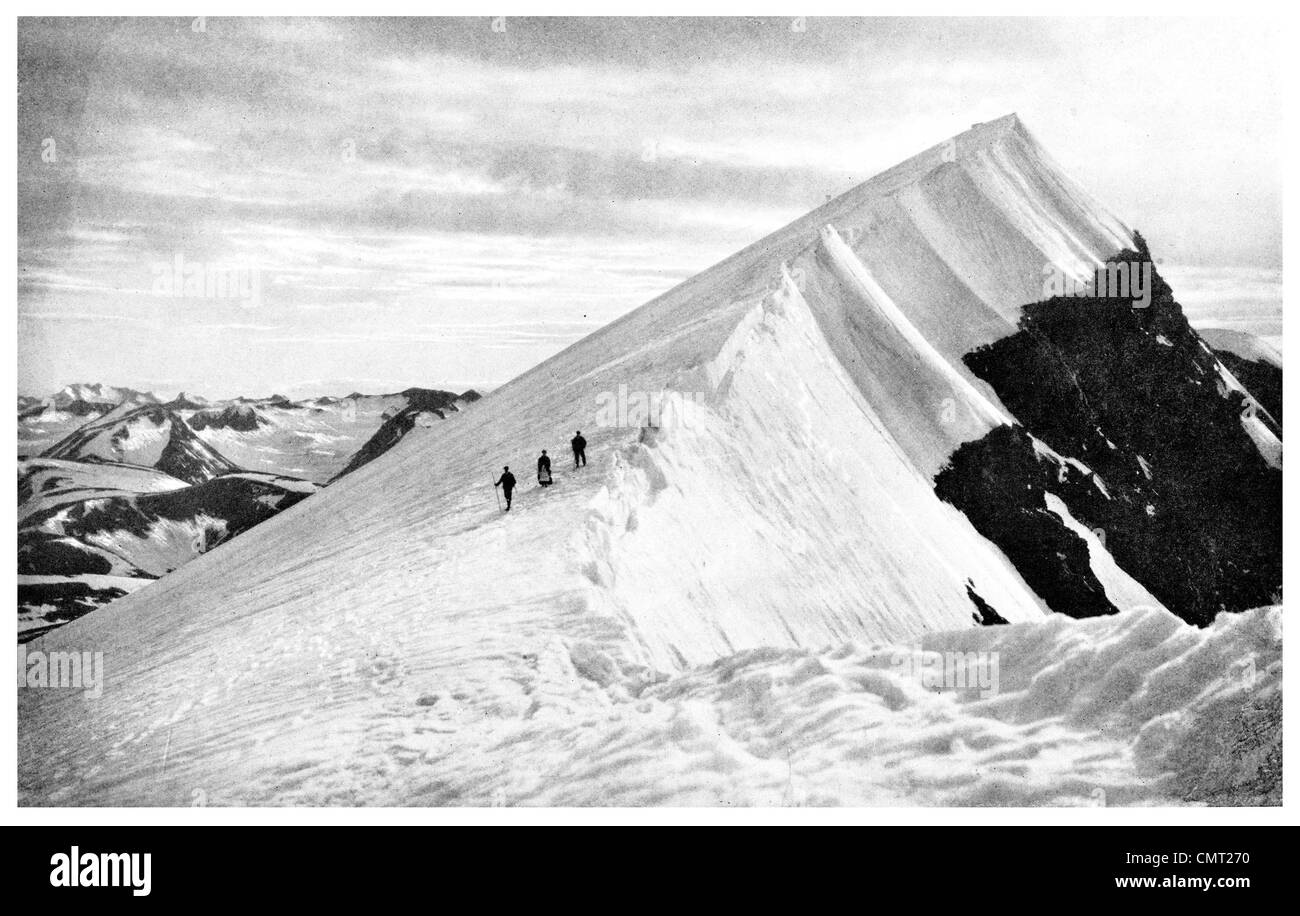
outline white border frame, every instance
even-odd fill
[[[0,742],[0,759],[7,782],[1,793],[7,823],[54,826],[243,825],[469,825],[473,824],[660,825],[868,824],[885,826],[1060,825],[1262,826],[1297,823],[1297,784],[1290,776],[1295,767],[1284,754],[1284,806],[1273,808],[882,808],[807,809],[792,808],[172,808],[17,808],[17,704],[10,702],[0,712],[8,738]],[[610,15],[609,6],[594,2],[521,3],[516,0],[495,0],[490,7],[463,3],[417,3],[410,0],[377,0],[343,9],[341,3],[324,14],[318,4],[280,0],[226,0],[219,10],[179,10],[182,19],[204,12],[228,16],[420,16],[529,15]],[[766,15],[775,16],[969,16],[975,12],[971,4],[917,0],[905,3],[798,2],[709,3],[661,0],[655,3],[619,4],[619,15],[688,16]],[[114,3],[18,0],[15,17],[4,21],[7,73],[16,74],[17,16],[177,16],[177,6],[155,0],[120,0]],[[1277,16],[1282,4],[1235,2],[1231,8],[1236,18],[1279,18],[1275,40],[1268,52],[1276,58],[1285,94],[1285,162],[1296,162],[1294,94],[1297,78],[1291,14],[1284,22]],[[1291,584],[1295,546],[1296,493],[1284,480],[1284,595]],[[1142,4],[1142,15],[1193,17],[1222,15],[1223,4],[1158,2]],[[1042,3],[1001,1],[980,5],[978,16],[1041,14]],[[14,361],[4,380],[16,399],[17,319],[4,324],[5,352]],[[16,94],[5,95],[5,118],[13,133],[5,152],[10,175],[16,175]],[[4,228],[9,252],[16,252],[16,185],[4,184],[7,219]],[[1089,16],[1133,15],[1135,3],[1106,0],[1090,5]],[[3,556],[16,556],[16,506],[6,503]],[[1297,735],[1294,690],[1284,688],[1284,734]],[[1296,181],[1284,185],[1284,225],[1295,218]],[[17,261],[5,260],[8,289],[17,290]],[[1295,377],[1285,381],[1285,400],[1298,404]],[[15,567],[5,567],[10,595],[16,591]],[[17,455],[16,427],[10,427],[10,455]],[[1284,264],[1296,245],[1284,234]],[[1293,654],[1284,643],[1284,668],[1289,668]],[[1289,335],[1284,318],[1284,351],[1290,351]]]

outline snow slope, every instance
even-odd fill
[[[1279,677],[1273,615],[1259,611],[1198,632],[1158,607],[1091,622],[1054,619],[1003,555],[933,491],[933,474],[952,449],[1011,419],[991,389],[960,363],[961,354],[1013,331],[1017,304],[1038,299],[1044,263],[1080,273],[1131,242],[1128,231],[1060,175],[1014,116],[980,126],[873,179],[558,354],[476,404],[394,447],[314,496],[157,582],[31,644],[105,652],[107,684],[99,701],[63,689],[19,691],[19,797],[24,804],[187,804],[198,791],[209,804],[972,802],[1080,802],[1099,790],[1122,804],[1182,797],[1175,766],[1187,735],[1261,697],[1219,684],[1220,670],[1207,661],[1165,673],[1162,664],[1256,652],[1266,689]],[[923,695],[881,667],[897,648],[931,644],[934,636],[974,651],[1009,652],[1008,692],[988,701]],[[655,427],[629,409],[612,421],[604,408],[628,393],[670,396]],[[500,513],[490,484],[508,463],[523,483],[509,515]],[[534,487],[531,466],[543,447],[554,457],[556,486]],[[1018,627],[977,629],[975,595]],[[589,467],[573,469],[565,445],[577,429],[588,439]],[[1197,700],[1164,689],[1172,677]]]
[[[20,526],[27,516],[61,505],[91,498],[140,493],[156,493],[182,489],[190,484],[152,468],[120,464],[93,463],[45,458],[19,459],[18,466],[18,519]]]
[[[85,414],[59,410],[51,406],[39,406],[20,412],[17,427],[19,458],[38,455],[65,438],[77,428],[101,416],[112,408],[106,405],[89,405]]]

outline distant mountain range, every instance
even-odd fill
[[[150,392],[98,383],[72,384],[47,397],[18,396],[18,456],[68,457],[48,454],[53,447],[65,447],[64,440],[89,422],[124,416],[122,408],[156,407],[178,415],[200,439],[241,467],[273,474],[286,474],[325,483],[343,473],[363,445],[372,456],[397,441],[389,430],[381,438],[388,446],[366,442],[392,417],[416,402],[444,417],[481,397],[473,389],[462,393],[413,387],[400,392],[368,395],[356,391],[344,397],[320,396],[294,401],[280,394],[214,400],[183,391],[166,403]],[[113,447],[110,441],[96,457],[109,460],[130,460],[112,457]],[[151,415],[155,424],[163,424],[160,414],[141,414],[136,423]]]
[[[224,457],[201,439],[179,415],[156,403],[138,406],[128,401],[76,429],[65,438],[42,453],[41,457],[85,462],[118,463],[151,467],[191,484],[203,483],[225,474],[238,472],[241,468]]]
[[[458,411],[464,406],[478,400],[480,396],[472,390],[460,395],[452,395],[448,392],[417,389],[409,389],[401,394],[408,398],[408,404],[387,418],[379,429],[353,456],[347,465],[334,479],[348,474],[385,453],[400,441],[416,427],[428,427],[445,418],[448,412]]]
[[[314,398],[295,402],[281,395],[213,401],[183,392],[165,403],[151,393],[100,384],[76,384],[45,398],[18,397],[20,455],[18,473],[19,638],[28,640],[136,589],[253,527],[397,445],[412,429],[430,426],[479,399],[479,394],[415,388],[391,394]]]

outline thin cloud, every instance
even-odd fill
[[[92,352],[125,383],[132,373],[181,378],[194,390],[286,387],[305,371],[344,379],[387,374],[394,359],[410,362],[413,381],[441,371],[503,381],[528,368],[551,345],[596,328],[891,164],[980,120],[1018,110],[1065,167],[1148,237],[1164,256],[1187,263],[1280,267],[1279,88],[1265,55],[1242,57],[1235,49],[1268,44],[1250,23],[1167,20],[806,19],[797,30],[789,18],[627,19],[507,19],[504,33],[487,18],[417,20],[209,18],[202,33],[182,18],[20,19],[18,30],[18,302],[25,336],[20,379],[39,393],[59,378],[77,376]],[[186,261],[258,269],[263,296],[256,312],[226,302],[161,300],[149,294],[156,264]],[[194,334],[228,332],[257,340],[259,346],[200,363],[191,360]],[[1149,97],[1181,99],[1154,122],[1120,103],[1138,85]],[[431,321],[461,336],[429,340]],[[100,337],[118,327],[109,352]],[[379,337],[360,333],[383,321]]]

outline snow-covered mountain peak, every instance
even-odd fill
[[[616,797],[622,762],[595,773],[572,761],[572,737],[582,723],[657,713],[646,697],[678,702],[664,726],[663,748],[733,753],[700,737],[719,732],[689,699],[716,689],[762,718],[770,696],[808,682],[810,702],[839,669],[876,718],[914,702],[875,667],[872,643],[915,648],[943,633],[971,646],[1046,645],[1035,660],[1089,634],[1122,642],[1126,621],[1016,628],[984,637],[978,624],[1043,622],[1055,609],[1082,617],[1125,610],[1171,645],[1168,658],[1205,639],[1152,602],[1078,508],[1108,512],[1112,488],[1158,502],[1142,488],[1168,465],[1130,463],[1128,479],[1105,480],[1057,441],[1076,430],[1051,427],[1041,452],[1021,425],[1033,408],[994,372],[976,373],[967,357],[1024,333],[1017,324],[1042,294],[1044,266],[1078,274],[1132,246],[1132,233],[1064,176],[1011,115],[964,132],[875,177],[565,349],[473,405],[426,427],[428,404],[407,404],[330,486],[143,589],[49,634],[46,648],[93,646],[114,658],[101,704],[53,691],[20,695],[19,793],[41,803],[160,801],[204,785],[223,803],[414,803],[468,799],[517,747],[546,760],[578,803]],[[1177,392],[1196,411],[1211,402],[1215,431],[1232,429],[1229,407],[1189,382]],[[1069,394],[1079,367],[1043,357],[1027,364]],[[508,513],[494,484],[508,465],[520,484]],[[1017,655],[1017,689],[1032,692],[1034,664]],[[120,755],[93,773],[73,772],[76,761],[99,761],[109,747]],[[533,473],[545,448],[555,481],[543,487]],[[1059,604],[1057,574],[1088,606]],[[1231,452],[1253,475],[1275,473],[1252,466],[1248,446]],[[776,659],[743,683],[727,673]],[[586,442],[584,466],[569,449],[579,431]],[[153,765],[166,746],[170,769],[164,780]],[[735,755],[764,757],[761,739]],[[1042,478],[1066,495],[1048,501]],[[547,758],[550,738],[566,746]]]
[[[41,457],[81,461],[104,461],[152,467],[190,483],[201,483],[221,475],[240,471],[238,467],[201,440],[177,414],[158,404],[135,405],[126,401],[104,415],[80,427],[44,452]]]
[[[97,404],[117,405],[128,402],[138,404],[157,403],[158,399],[152,393],[138,391],[125,387],[116,387],[100,383],[79,383],[66,386],[52,397],[55,407],[62,407],[75,402],[83,402]]]

